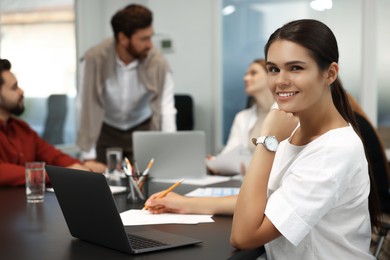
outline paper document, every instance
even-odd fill
[[[148,212],[150,211],[144,210],[136,210],[132,209],[121,213],[120,215],[123,223],[126,226],[142,225],[161,224],[188,224],[209,223],[214,222],[211,215],[206,215],[184,214],[173,214],[169,213],[159,214],[152,214]]]
[[[217,197],[228,196],[237,195],[239,192],[240,188],[228,187],[209,187],[205,188],[198,188],[184,195],[191,197],[209,197],[209,196],[213,197]]]
[[[239,146],[230,151],[218,155],[213,159],[206,160],[206,164],[208,168],[214,171],[219,174],[223,174],[230,175],[240,174],[242,170],[242,164],[247,169],[252,156],[251,152],[247,149]]]
[[[213,176],[209,175],[211,176],[207,176],[204,178],[199,178],[193,179],[189,178],[185,178],[185,176],[183,176],[184,180],[182,183],[182,184],[193,185],[204,186],[222,182],[225,182],[231,180],[231,177],[225,176]],[[152,178],[151,181],[155,182],[170,183],[174,183],[180,180],[181,179],[168,179],[156,178]]]
[[[127,188],[124,186],[110,186],[110,189],[113,194],[116,194],[126,192]],[[46,191],[49,192],[54,192],[54,189],[52,188],[46,188]]]
[[[127,187],[123,186],[112,186],[110,185],[111,192],[114,194],[123,193],[127,191]]]

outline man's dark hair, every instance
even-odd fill
[[[5,59],[0,59],[0,89],[4,83],[4,79],[2,77],[2,75],[1,77],[3,71],[10,71],[11,67],[11,64],[9,60]]]
[[[153,15],[151,11],[145,7],[141,5],[131,4],[120,10],[112,17],[111,21],[111,25],[114,33],[115,39],[117,42],[119,32],[124,33],[128,37],[132,36],[137,30],[146,28],[152,25]]]

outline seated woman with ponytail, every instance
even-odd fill
[[[365,153],[365,148],[346,93],[339,79],[338,50],[336,38],[327,25],[315,20],[303,19],[290,22],[275,31],[270,37],[265,47],[265,53],[267,73],[267,83],[280,109],[271,110],[265,118],[253,141],[256,147],[238,196],[208,199],[202,198],[188,198],[172,193],[161,199],[153,195],[146,203],[152,213],[162,212],[227,214],[234,211],[230,241],[233,246],[239,249],[253,249],[264,245],[267,259],[375,259],[370,252],[371,228],[378,224],[378,217],[376,192],[371,192],[370,170],[371,162]]]

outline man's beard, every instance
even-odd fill
[[[134,59],[138,59],[141,60],[145,59],[150,49],[145,49],[144,51],[140,52],[135,50],[131,42],[130,42],[127,47],[126,49],[129,55],[130,54]]]
[[[23,106],[17,106],[9,110],[11,114],[18,116],[22,115],[25,109],[25,107]]]
[[[0,101],[3,101],[1,102],[0,103],[0,108],[4,110],[9,112],[9,113],[14,115],[19,116],[24,112],[25,108],[23,102],[19,102],[18,104],[10,104],[1,97],[0,96]]]

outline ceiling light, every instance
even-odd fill
[[[225,15],[226,16],[231,14],[235,12],[236,8],[234,7],[236,6],[230,5],[227,6],[222,9],[222,15]]]
[[[332,1],[333,0],[314,0],[310,2],[310,4],[311,8],[317,11],[322,11],[331,9],[333,4]]]

